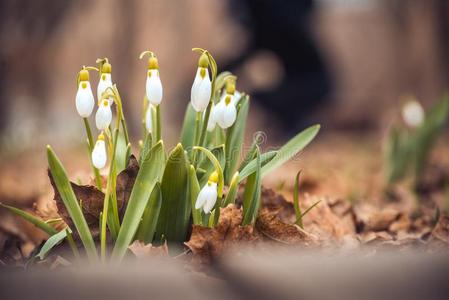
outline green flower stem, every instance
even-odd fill
[[[119,129],[117,127],[114,132],[113,143],[113,148],[112,148],[110,168],[108,177],[106,193],[104,199],[103,210],[102,214],[100,240],[101,253],[101,257],[102,261],[105,261],[106,255],[106,228],[108,212],[109,207],[109,203],[113,187],[114,187],[114,178],[115,171],[114,173],[115,167],[115,154],[117,145]]]
[[[197,111],[195,121],[194,135],[193,146],[199,146],[199,142],[201,126],[201,119],[202,113]],[[194,166],[196,167],[196,160],[197,156],[195,151],[191,151],[191,158]]]
[[[75,242],[74,241],[71,231],[69,228],[66,228],[66,238],[71,249],[76,260],[79,260],[80,258],[80,254],[77,247]]]
[[[83,118],[84,123],[88,139],[89,155],[89,161],[94,174],[96,184],[97,188],[101,191],[102,190],[102,186],[100,173],[98,169],[93,166],[91,155],[93,150],[94,144],[92,133],[90,126],[89,121],[87,118]]]
[[[148,133],[146,127],[146,115],[148,107],[149,107],[147,98],[144,95],[142,106],[142,141],[145,141],[146,137]]]
[[[160,105],[156,105],[155,107],[156,113],[156,128],[157,126],[155,133],[156,133],[155,138],[156,136],[155,143],[156,143],[160,141],[162,137],[161,136],[161,116]]]

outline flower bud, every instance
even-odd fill
[[[201,112],[205,111],[208,105],[211,98],[211,93],[212,85],[209,76],[208,68],[198,67],[194,81],[191,90],[191,103],[196,112]]]
[[[95,102],[89,80],[89,74],[86,69],[82,69],[79,73],[79,82],[78,89],[76,95],[76,108],[79,115],[83,118],[88,118],[91,114],[93,110]]]
[[[207,131],[211,132],[215,129],[217,121],[216,120],[217,116],[216,111],[217,113],[216,107],[213,103],[211,109],[207,126]]]
[[[112,121],[112,114],[111,107],[108,100],[104,99],[100,104],[95,116],[96,126],[98,130],[102,131],[107,129],[111,123]]]
[[[100,99],[102,95],[108,88],[112,88],[113,86],[111,74],[111,66],[109,63],[105,63],[101,66],[102,70],[100,78],[97,89],[97,95],[98,99]],[[112,104],[112,101],[109,101],[109,104]]]
[[[106,164],[107,158],[106,147],[103,134],[99,134],[97,141],[92,152],[92,162],[95,168],[100,169],[104,168]]]
[[[225,98],[217,104],[215,120],[222,129],[226,129],[232,126],[234,123],[236,119],[237,114],[237,110],[235,104],[233,100],[234,96],[227,94]]]
[[[402,117],[407,126],[414,128],[416,128],[420,126],[424,121],[425,117],[425,113],[423,108],[420,103],[414,100],[410,101],[409,101],[403,106],[402,111]]]
[[[159,69],[157,57],[151,56],[148,61],[148,67],[146,85],[146,94],[147,98],[151,104],[155,105],[159,105],[161,102],[163,94],[163,90],[162,85],[159,74]]]

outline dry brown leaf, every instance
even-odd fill
[[[103,209],[104,193],[98,190],[95,186],[87,185],[78,185],[72,182],[70,182],[76,197],[80,204],[87,223],[94,236],[98,236],[99,216]],[[117,193],[117,203],[119,212],[124,212],[128,200],[139,168],[138,163],[135,157],[131,155],[128,167],[117,176],[117,185],[116,189]],[[51,184],[54,190],[54,198],[58,209],[58,213],[63,219],[66,224],[72,228],[74,225],[57,189],[56,188],[50,171],[48,171]]]
[[[337,215],[329,204],[335,204],[335,201],[323,198],[312,197],[306,194],[304,201],[305,206],[309,206],[320,200],[322,201],[308,213],[303,220],[306,231],[311,233],[319,237],[320,241],[333,242],[337,241],[341,242],[346,235],[355,235],[355,224],[352,210],[348,210],[342,215]],[[344,212],[334,208],[339,214]]]
[[[157,247],[153,246],[150,244],[145,245],[145,243],[141,241],[136,240],[128,247],[129,249],[137,258],[141,259],[145,259],[157,257],[169,257],[168,248],[167,243],[165,243],[161,246]]]
[[[266,237],[270,239],[281,243],[294,245],[301,244],[305,246],[309,246],[315,244],[316,240],[313,236],[309,234],[296,225],[288,224],[282,222],[279,218],[276,213],[269,209],[263,208],[260,212],[258,217],[256,221],[256,229]]]
[[[355,206],[354,210],[356,217],[358,226],[364,231],[381,231],[388,230],[391,224],[396,221],[401,217],[401,212],[395,209],[391,208],[380,209],[370,204],[366,203],[362,203],[362,204]]]
[[[434,229],[433,229],[431,234],[432,238],[436,239],[445,243],[449,245],[449,218],[445,216],[441,216],[437,224]]]
[[[216,227],[212,228],[193,225],[192,234],[190,240],[184,244],[193,252],[195,260],[202,264],[208,264],[212,262],[224,252],[224,251],[229,250],[238,244],[257,241],[259,237],[254,231],[252,226],[241,226],[242,218],[242,211],[232,204],[221,210],[219,221]]]

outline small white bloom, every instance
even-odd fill
[[[79,115],[83,118],[88,118],[91,114],[93,110],[95,102],[94,98],[89,81],[80,81],[79,84],[76,96],[76,108]]]
[[[96,125],[97,129],[101,131],[106,130],[106,128],[108,128],[112,121],[112,114],[111,107],[108,100],[104,99],[100,104],[95,116]]]
[[[191,90],[191,102],[194,109],[198,112],[203,112],[207,107],[209,103],[211,96],[211,81],[209,77],[208,69],[206,68],[198,67],[194,81]]]
[[[92,162],[95,168],[100,169],[104,168],[106,164],[107,158],[106,147],[104,139],[104,135],[100,134],[92,152]]]
[[[210,213],[210,212],[213,208],[216,202],[217,198],[217,184],[216,182],[208,181],[208,182],[201,190],[198,195],[195,207],[197,209],[203,208],[204,213]]]
[[[102,73],[98,84],[97,91],[97,95],[98,99],[100,99],[102,95],[108,88],[112,88],[113,84],[112,83],[111,73]],[[111,103],[113,102],[111,101],[110,101]]]
[[[240,100],[242,96],[242,92],[241,94],[240,92],[236,90],[232,96],[233,96],[233,100],[235,104],[236,106]],[[220,101],[224,101],[227,95],[228,95],[225,90],[221,95],[220,100]]]
[[[216,111],[216,115],[215,119],[219,126],[224,129],[231,127],[234,123],[236,119],[237,113],[236,107],[232,95],[227,95],[227,97],[217,105]]]
[[[163,95],[163,90],[161,80],[160,81],[159,73],[158,69],[149,69],[147,73],[146,88],[146,94],[147,98],[151,104],[155,105],[159,105],[161,102]]]
[[[146,128],[149,133],[152,133],[152,109],[151,105],[149,105],[146,112],[145,117],[145,124]]]
[[[402,117],[407,125],[414,128],[419,127],[424,121],[425,117],[425,113],[423,108],[419,102],[412,100],[414,101],[409,101],[403,106],[402,111]]]

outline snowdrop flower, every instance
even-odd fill
[[[146,96],[150,103],[157,106],[161,103],[162,98],[163,94],[163,90],[159,74],[158,60],[152,53],[148,61],[148,68],[146,84]]]
[[[111,123],[112,119],[112,113],[110,103],[108,99],[103,99],[99,105],[99,107],[96,113],[95,118],[96,126],[98,130],[102,131],[107,129]]]
[[[204,52],[200,57],[196,74],[191,90],[191,102],[194,109],[198,112],[203,112],[207,107],[209,103],[211,96],[211,91],[212,87],[211,85],[211,81],[209,77],[208,67],[209,61],[207,56]]]
[[[77,92],[76,97],[76,108],[79,115],[83,118],[88,118],[91,114],[93,110],[95,102],[91,87],[89,80],[89,72],[84,67],[79,73],[79,83]]]
[[[100,169],[104,168],[106,164],[107,158],[106,147],[104,139],[104,135],[101,133],[98,137],[96,143],[92,152],[92,162],[95,168]]]
[[[102,95],[108,88],[112,88],[113,84],[112,85],[112,80],[111,73],[112,67],[111,65],[105,57],[104,62],[101,66],[101,74],[97,89],[97,98],[100,99]],[[112,104],[112,99],[110,99],[109,104]]]
[[[216,202],[217,198],[217,188],[218,176],[217,172],[213,172],[210,176],[207,183],[206,183],[199,193],[196,201],[195,208],[196,209],[200,209],[201,207],[206,214],[210,213],[214,206]]]
[[[149,105],[146,111],[145,116],[145,124],[146,130],[150,133],[152,133],[152,107],[153,106]]]
[[[410,127],[414,128],[418,127],[424,122],[425,114],[424,110],[420,103],[414,100],[410,101],[409,101],[403,106],[402,111],[402,119],[403,117],[405,123]]]
[[[217,122],[217,110],[215,104],[212,104],[212,105],[211,109],[207,126],[207,131],[211,132],[215,129]]]
[[[222,129],[230,128],[234,123],[236,119],[237,113],[236,105],[235,100],[235,80],[229,80],[226,84],[226,94],[224,98],[218,103],[215,109],[214,116],[215,120]]]

